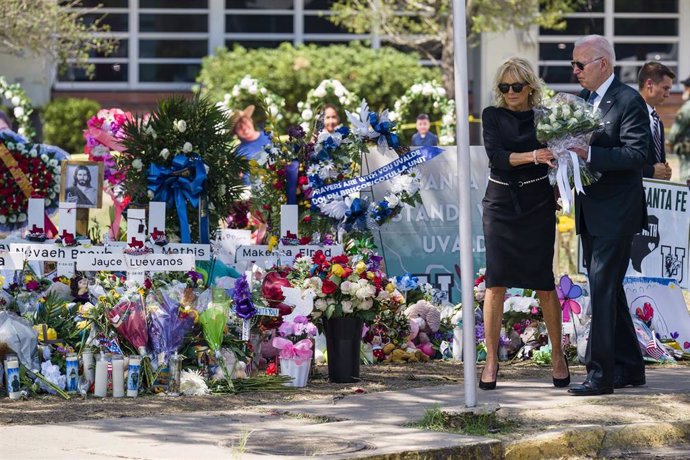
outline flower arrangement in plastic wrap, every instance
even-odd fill
[[[304,316],[295,316],[293,320],[283,322],[278,329],[278,336],[273,338],[272,344],[276,348],[280,350],[279,357],[283,359],[294,359],[298,364],[310,360],[313,354],[313,344],[312,340],[318,332],[316,326],[312,323]]]
[[[246,162],[232,147],[233,135],[228,130],[230,120],[223,110],[205,98],[196,95],[190,99],[178,96],[162,100],[150,116],[134,119],[123,126],[124,136],[120,142],[127,150],[116,157],[117,167],[127,171],[122,187],[133,202],[165,201],[168,207],[166,227],[184,243],[192,243],[192,234],[198,234],[194,241],[209,243],[210,226],[229,215],[233,204],[239,197],[243,186],[241,174],[249,169]]]
[[[370,321],[374,319],[380,308],[378,297],[386,283],[386,277],[381,268],[381,258],[370,255],[348,255],[344,254],[327,259],[322,251],[317,251],[313,257],[301,256],[295,260],[295,265],[298,269],[292,281],[293,286],[297,286],[304,290],[310,290],[315,295],[314,308],[310,316],[313,320],[323,317],[328,319],[349,316],[358,317],[366,321]],[[303,271],[302,266],[311,266],[308,271]]]
[[[89,160],[104,163],[104,189],[114,202],[114,215],[110,234],[113,239],[117,238],[122,214],[129,201],[128,197],[124,195],[121,185],[127,173],[127,169],[118,167],[114,156],[119,152],[123,152],[125,148],[120,142],[124,137],[124,125],[132,120],[132,114],[116,108],[102,109],[87,121],[87,128],[84,132],[85,145],[84,150]]]
[[[29,198],[44,198],[46,211],[48,213],[57,209],[60,187],[60,161],[67,158],[67,154],[58,148],[41,144],[28,143],[12,135],[11,131],[0,131],[0,198],[2,202],[0,206],[0,231],[12,231],[26,225],[27,217],[26,212]],[[46,215],[44,232],[56,235],[57,231]]]
[[[180,293],[175,291],[175,287],[170,286],[150,291],[146,299],[146,303],[149,314],[149,327],[148,331],[149,347],[153,354],[159,368],[167,363],[169,357],[179,350],[187,334],[192,330],[194,323],[194,316],[182,308],[179,301]]]
[[[550,169],[549,175],[552,185],[557,183],[562,201],[564,213],[569,214],[573,200],[571,188],[575,187],[576,193],[584,193],[583,186],[592,184],[598,177],[598,173],[591,172],[583,159],[568,149],[572,146],[587,149],[591,138],[594,133],[601,129],[601,112],[581,98],[570,94],[558,93],[553,98],[547,99],[539,106],[535,107],[536,136],[540,142],[546,143],[555,156],[557,164],[555,168]]]

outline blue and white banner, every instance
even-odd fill
[[[444,149],[437,147],[422,147],[406,154],[383,166],[367,175],[328,185],[314,189],[311,199],[312,203],[319,205],[328,203],[333,200],[340,197],[346,196],[377,184],[385,182],[420,164],[432,159],[444,152]]]

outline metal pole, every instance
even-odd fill
[[[470,188],[471,180],[469,138],[468,83],[467,70],[466,15],[464,0],[453,0],[453,12],[454,80],[456,111],[457,164],[459,185],[459,202],[460,206],[459,221],[460,255],[462,302],[464,366],[464,390],[466,407],[476,407],[476,354],[475,350],[473,277],[474,273],[472,248]]]

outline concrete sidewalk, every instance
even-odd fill
[[[296,403],[251,407],[233,412],[200,413],[154,418],[126,418],[81,422],[62,425],[0,426],[0,459],[122,458],[126,459],[305,458],[343,459],[348,458],[555,458],[573,456],[588,458],[619,452],[642,452],[649,447],[673,447],[674,458],[690,457],[684,445],[690,445],[690,368],[649,368],[647,374],[647,386],[617,390],[614,395],[584,398],[569,396],[564,389],[556,389],[546,381],[498,379],[498,390],[478,393],[480,406],[500,406],[502,411],[515,416],[527,425],[540,422],[539,432],[524,431],[498,439],[473,437],[401,427],[421,418],[426,409],[438,405],[442,410],[452,412],[464,409],[463,385],[437,386],[400,391],[360,394]],[[573,383],[579,383],[584,376],[573,374]]]

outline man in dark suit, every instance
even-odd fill
[[[652,139],[646,163],[643,167],[643,177],[665,180],[670,180],[672,173],[670,166],[666,161],[664,127],[662,122],[655,109],[659,105],[663,104],[665,100],[669,95],[675,75],[670,69],[661,63],[651,61],[643,65],[638,75],[638,85],[640,94],[646,103],[648,114]]]
[[[642,168],[646,160],[651,137],[648,115],[644,101],[637,91],[620,82],[613,74],[615,53],[610,43],[602,36],[590,35],[575,41],[572,65],[574,74],[583,88],[581,96],[600,110],[603,118],[602,130],[593,136],[589,149],[573,148],[587,162],[590,168],[601,173],[599,180],[584,188],[585,193],[576,196],[576,225],[583,244],[584,263],[588,271],[592,316],[586,359],[588,374],[584,383],[570,388],[569,393],[580,396],[611,394],[615,388],[645,384],[644,364],[623,288],[623,280],[629,260],[633,236],[646,226],[647,216],[642,179]]]

